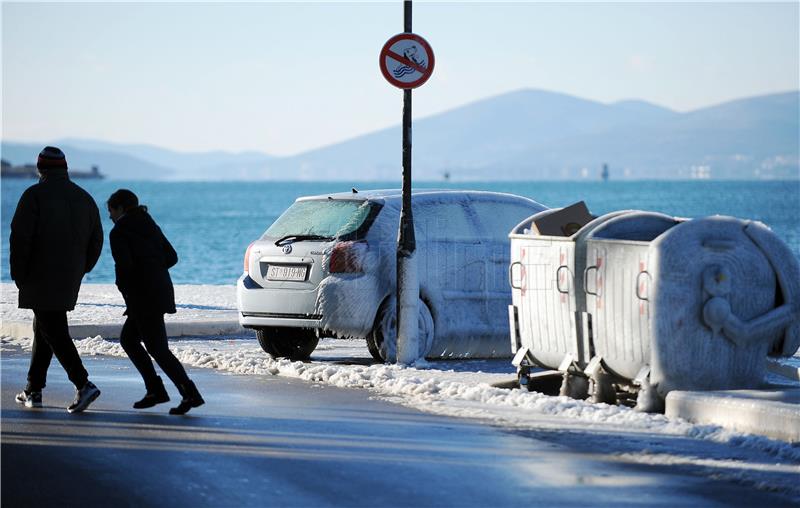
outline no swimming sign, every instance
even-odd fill
[[[433,72],[435,60],[432,48],[425,39],[418,35],[411,33],[401,33],[390,38],[383,47],[380,54],[380,69],[387,81],[398,88],[409,89],[417,88],[426,82]]]

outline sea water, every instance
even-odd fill
[[[107,238],[112,225],[104,204],[111,193],[122,187],[135,192],[175,247],[181,261],[170,271],[175,284],[233,284],[241,273],[243,256],[248,244],[258,238],[279,215],[299,196],[348,191],[353,187],[359,189],[398,188],[400,182],[169,182],[77,180],[96,200],[100,209],[106,241],[99,264],[84,280],[91,283],[110,283],[114,281],[114,269]],[[467,183],[423,182],[415,184],[415,188],[447,188],[507,192],[529,197],[549,207],[565,206],[583,200],[595,215],[615,210],[632,209],[650,210],[683,217],[697,217],[718,214],[762,221],[790,246],[795,255],[800,259],[800,181],[720,181],[663,181],[471,182]],[[8,247],[11,220],[18,200],[24,190],[35,182],[30,180],[2,180],[2,281],[9,282]],[[48,255],[58,255],[58,245],[52,245]]]

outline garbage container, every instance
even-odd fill
[[[582,277],[586,259],[584,238],[592,231],[607,221],[628,211],[614,212],[594,219],[570,236],[539,235],[531,226],[533,222],[562,209],[550,209],[533,215],[515,227],[509,235],[511,246],[511,260],[509,278],[512,289],[512,304],[509,308],[509,317],[512,352],[516,354],[514,361],[521,386],[526,385],[530,388],[529,379],[530,369],[537,366],[562,371],[564,376],[560,394],[581,398],[586,396],[588,388],[584,371],[591,357],[591,350]]]
[[[593,357],[585,371],[599,388],[611,382],[638,388],[637,409],[655,412],[663,408],[663,399],[670,390],[706,390],[756,388],[763,382],[768,354],[792,355],[800,345],[800,265],[788,247],[763,224],[722,216],[683,220],[648,212],[617,216],[591,231],[586,238],[586,266],[584,273],[587,310],[591,317]]]

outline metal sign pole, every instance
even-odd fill
[[[411,198],[412,146],[412,89],[404,89],[403,116],[402,162],[403,166],[402,203],[397,253],[397,363],[410,364],[418,359],[418,317],[419,285],[415,253],[416,247]],[[404,32],[412,34],[412,0],[404,0]]]

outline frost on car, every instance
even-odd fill
[[[302,197],[286,210],[245,253],[244,272],[237,283],[237,299],[241,325],[256,330],[259,343],[272,357],[308,358],[321,336],[364,339],[372,355],[379,360],[393,360],[396,330],[396,244],[401,202],[400,190],[389,190]],[[512,355],[508,339],[507,310],[512,295],[506,279],[510,253],[507,235],[516,223],[546,207],[529,199],[508,194],[464,191],[417,191],[412,194],[420,288],[419,319],[421,354],[426,358],[505,357]]]

